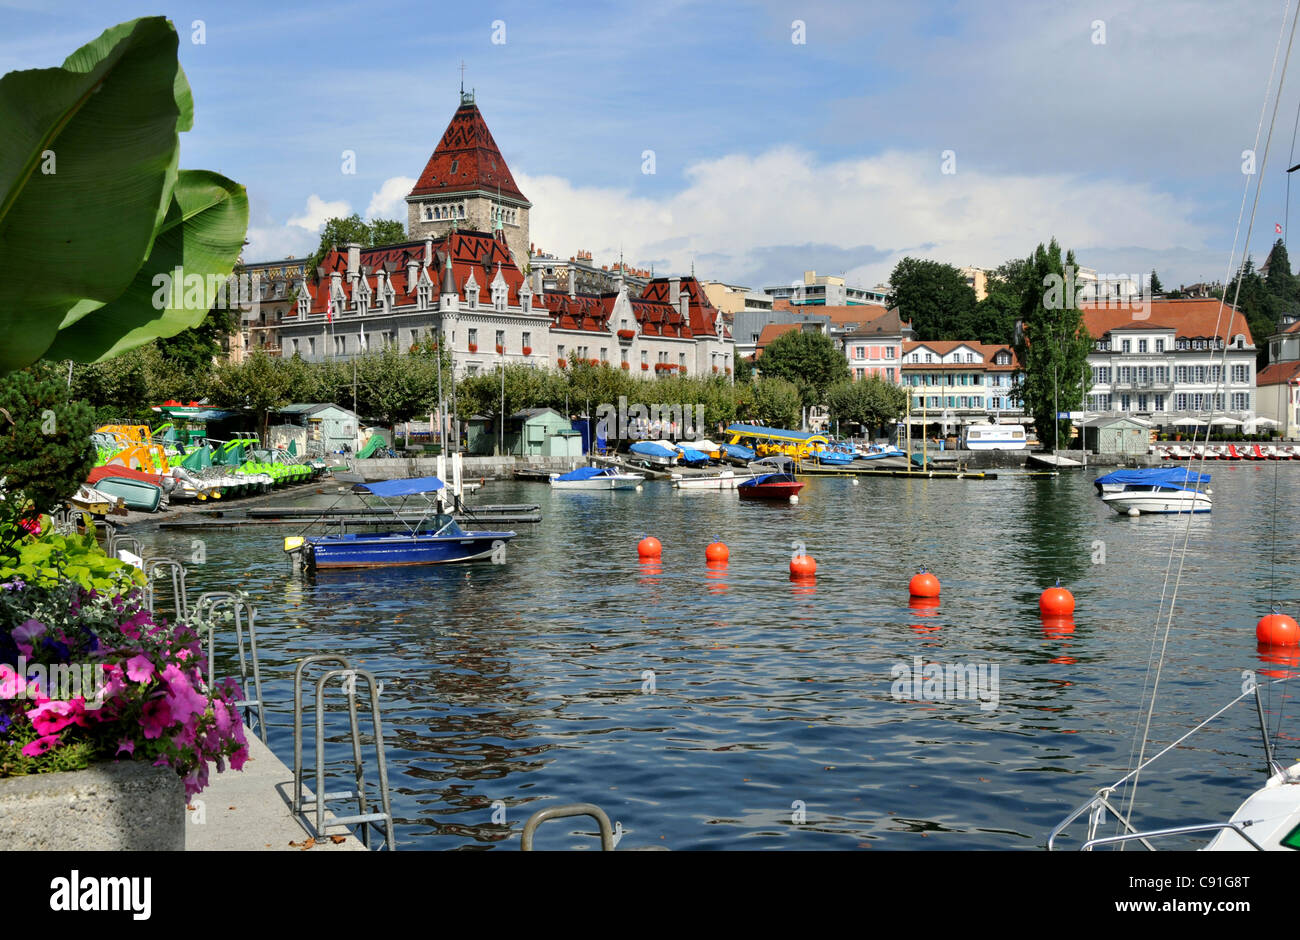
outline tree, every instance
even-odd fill
[[[71,397],[61,370],[52,364],[38,363],[32,367],[0,377],[0,465],[3,469],[5,501],[2,506],[5,525],[0,527],[0,539],[9,544],[24,532],[13,523],[54,509],[75,493],[94,464],[95,450],[89,438],[92,430],[90,407]],[[26,509],[29,499],[33,509]]]
[[[354,213],[346,218],[335,217],[327,220],[322,230],[318,247],[307,264],[308,277],[315,278],[317,269],[325,257],[333,248],[355,243],[367,248],[402,242],[407,240],[404,224],[396,220],[373,219],[370,223],[363,221],[359,214]]]
[[[798,390],[804,407],[823,403],[827,389],[849,377],[849,367],[844,354],[828,336],[796,329],[786,332],[765,347],[756,364],[763,377],[782,378],[794,384]]]
[[[749,357],[737,356],[735,360],[734,376],[734,380],[738,383],[751,381],[753,370],[753,359]]]
[[[292,394],[302,381],[302,360],[295,356],[288,360],[269,357],[261,350],[254,350],[241,364],[225,363],[217,367],[213,374],[210,397],[217,406],[248,409],[255,416],[259,432],[265,435],[269,412],[290,403],[296,397]]]
[[[1081,410],[1086,390],[1083,384],[1090,341],[1077,302],[1077,266],[1072,252],[1068,253],[1063,264],[1059,245],[1054,238],[1046,248],[1041,243],[1027,262],[1034,276],[1025,278],[1025,292],[1022,299],[1022,318],[1024,329],[1017,351],[1023,372],[1016,380],[1013,392],[1023,403],[1026,413],[1032,416],[1040,442],[1068,440],[1070,423],[1057,420],[1057,411]],[[1069,278],[1075,279],[1074,286],[1067,283]]]
[[[1152,296],[1163,295],[1165,292],[1154,267],[1150,276],[1149,285],[1149,289]]]
[[[905,389],[875,376],[863,380],[842,382],[828,390],[827,399],[831,420],[841,425],[854,424],[860,425],[864,430],[879,429],[893,425],[906,411],[908,394]]]
[[[966,283],[965,276],[954,266],[934,261],[905,257],[897,264],[890,277],[890,291],[886,299],[887,306],[897,307],[902,318],[910,321],[919,340],[946,340],[969,339],[976,303],[974,290]]]
[[[398,220],[382,219],[371,219],[368,247],[376,247],[404,242],[408,240],[405,225]]]
[[[428,416],[437,400],[438,387],[437,366],[434,357],[418,355],[403,355],[394,346],[387,346],[379,352],[369,351],[353,360],[356,378],[358,408],[365,417],[378,419],[392,430],[396,424],[422,414]]]
[[[159,339],[153,343],[160,354],[179,368],[193,374],[206,373],[211,369],[213,363],[222,353],[222,338],[229,335],[236,326],[236,312],[214,307],[198,325],[191,329],[185,330],[172,337]]]
[[[1268,291],[1265,281],[1254,268],[1253,259],[1248,256],[1238,273],[1229,283],[1223,293],[1222,298],[1243,314],[1257,347],[1257,366],[1261,368],[1268,363],[1268,350],[1267,337],[1276,331],[1277,321],[1274,317],[1272,308],[1279,303]],[[1274,266],[1270,264],[1270,276]]]
[[[781,428],[796,428],[801,422],[801,400],[799,390],[793,383],[781,378],[762,378],[757,383],[736,387],[738,394],[738,413],[744,416],[746,422]]]

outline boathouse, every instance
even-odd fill
[[[290,436],[283,425],[293,425],[304,429],[298,444],[299,453],[335,453],[343,450],[345,446],[355,453],[359,448],[359,436],[360,420],[354,412],[332,403],[300,403],[283,406],[277,413],[282,420],[280,427],[272,428],[284,438],[281,442],[274,439],[277,435],[273,433],[270,443],[273,448],[279,443],[286,444],[297,435]]]
[[[1086,442],[1095,453],[1134,456],[1148,454],[1151,430],[1150,426],[1140,421],[1125,417],[1121,417],[1085,426],[1084,430]]]

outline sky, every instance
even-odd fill
[[[1233,250],[1246,188],[1263,179],[1249,249],[1258,265],[1288,219],[1287,167],[1293,165],[1300,108],[1300,48],[1276,94],[1295,9],[1274,0],[1085,0],[685,3],[434,3],[58,2],[0,0],[0,72],[53,66],[112,24],[150,14],[172,19],[195,100],[195,127],[182,138],[182,166],[217,171],[245,185],[251,198],[247,262],[311,254],[325,219],[337,214],[406,219],[404,200],[458,105],[461,72],[531,208],[530,241],[561,258],[588,249],[599,264],[624,258],[632,265],[756,287],[792,282],[810,269],[868,287],[884,282],[904,255],[990,269],[1054,237],[1100,274],[1158,274],[1165,287],[1223,279],[1241,255],[1250,200]],[[1264,142],[1276,106],[1267,164]],[[1293,215],[1300,226],[1299,180]],[[1253,150],[1255,174],[1242,172]]]

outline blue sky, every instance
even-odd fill
[[[1282,20],[1282,2],[1188,2],[828,3],[823,2],[483,4],[25,3],[0,1],[0,71],[50,66],[115,22],[158,13],[173,19],[196,102],[196,126],[183,140],[182,165],[216,170],[246,185],[252,202],[249,260],[311,252],[322,219],[338,210],[405,218],[401,197],[422,168],[457,104],[460,67],[533,210],[532,241],[564,257],[584,247],[605,263],[623,251],[630,262],[756,286],[789,281],[808,268],[875,285],[906,253],[984,267],[1021,255],[1054,235],[1100,272],[1159,272],[1167,286],[1224,276],[1243,190],[1242,151],[1252,146]],[[1251,249],[1261,261],[1284,214],[1284,178],[1300,94],[1300,62],[1282,97]],[[356,152],[356,174],[342,173],[344,150]],[[655,173],[642,173],[645,150],[654,150]],[[956,173],[943,173],[943,152],[954,153]]]

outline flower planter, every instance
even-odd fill
[[[601,363],[599,359],[592,359],[588,360],[588,364],[593,367],[598,367]]]
[[[559,368],[563,369],[567,367],[567,360],[563,358],[559,358],[557,361]]]
[[[471,342],[468,346],[468,351],[471,353],[476,353],[478,349],[477,344]]]
[[[62,851],[175,851],[185,850],[185,788],[176,770],[140,762],[126,761],[94,765],[81,771],[39,774],[0,779],[0,848],[9,851],[57,850]]]
[[[498,355],[504,354],[504,346],[500,345],[496,345],[496,351]]]
[[[622,362],[620,367],[624,370],[629,370],[630,368],[630,364],[626,362]]]
[[[649,363],[641,363],[641,369],[644,371],[648,371],[649,367]]]
[[[524,356],[532,356],[532,348],[527,346],[522,348],[522,352]]]
[[[617,335],[623,340],[632,340],[635,336],[635,331],[629,329],[627,330],[619,330]]]

